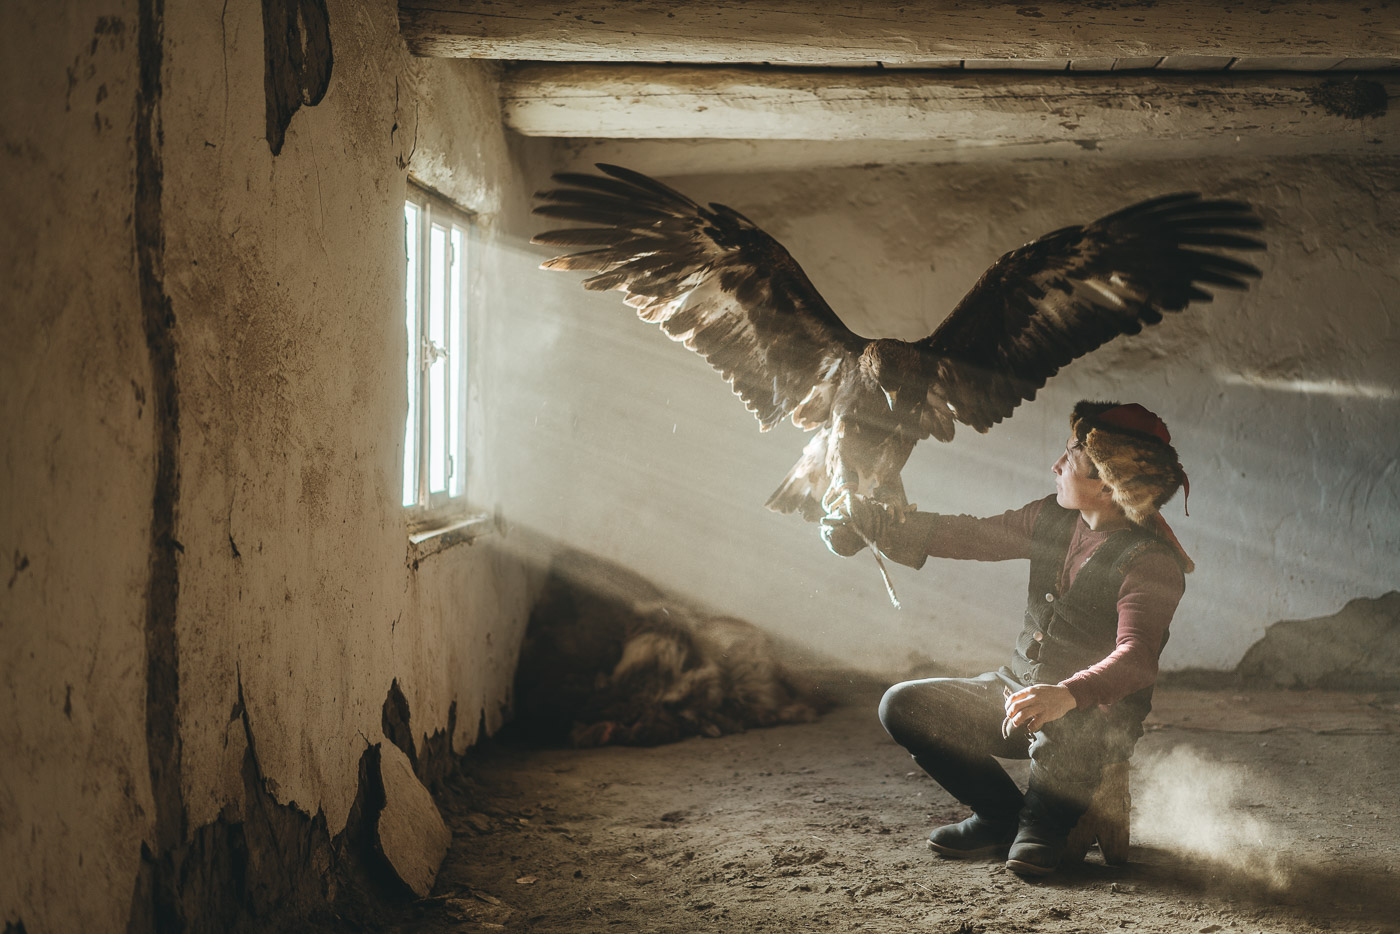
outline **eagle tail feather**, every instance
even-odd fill
[[[814,495],[807,477],[799,475],[794,470],[774,492],[765,503],[766,508],[775,512],[786,514],[799,513],[805,521],[814,522],[820,520],[825,513],[818,497]]]

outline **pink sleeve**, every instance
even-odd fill
[[[1118,618],[1116,649],[1101,661],[1073,675],[1061,683],[1070,690],[1080,710],[1113,703],[1155,682],[1158,671],[1158,659],[1167,630],[1184,590],[1184,575],[1173,557],[1154,549],[1133,562],[1125,575],[1117,600]]]
[[[1039,500],[994,517],[978,518],[966,515],[939,515],[927,545],[927,555],[943,558],[995,561],[1029,558],[1035,521],[1045,500]]]

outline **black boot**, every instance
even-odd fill
[[[1056,869],[1065,850],[1068,837],[1086,808],[1079,805],[1077,797],[1048,794],[1031,782],[1020,816],[1018,829],[1009,851],[1006,866],[1010,870],[1024,876],[1045,876]]]
[[[1014,819],[988,820],[975,813],[960,823],[941,826],[930,832],[928,846],[934,852],[945,857],[966,859],[992,856],[1007,849],[1017,832],[1017,825]]]
[[[974,811],[974,815],[959,823],[938,827],[931,832],[927,845],[934,853],[950,858],[977,858],[995,855],[1010,845],[1017,832],[1017,816],[1022,807],[1023,796],[1002,767],[989,757],[983,762],[960,762],[951,757],[915,756],[915,761],[951,795]]]

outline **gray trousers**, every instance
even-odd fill
[[[1033,734],[1015,728],[1009,737],[1002,737],[1005,697],[1002,682],[993,671],[971,678],[936,678],[902,682],[888,689],[879,705],[880,720],[893,739],[909,751],[916,762],[951,794],[983,818],[996,822],[1014,822],[1026,799],[994,757],[1031,760],[1029,800],[1043,810],[1053,811],[1057,823],[1067,821],[1070,828],[1088,806],[1099,784],[1104,764],[1127,760],[1141,731],[1140,722],[1126,721],[1102,710],[1072,711]]]

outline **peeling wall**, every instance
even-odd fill
[[[1179,496],[1164,512],[1197,562],[1163,659],[1165,667],[1231,668],[1271,621],[1331,614],[1350,599],[1395,590],[1400,537],[1397,448],[1400,420],[1400,159],[1383,156],[1127,162],[1085,157],[1079,160],[746,172],[741,161],[724,174],[667,178],[694,198],[731,204],[784,242],[848,325],[861,334],[916,338],[928,334],[999,254],[1065,224],[1087,221],[1143,197],[1186,188],[1250,200],[1268,224],[1263,280],[1245,295],[1227,294],[1069,366],[1012,419],[983,436],[964,428],[952,444],[921,443],[903,474],[911,499],[925,510],[993,514],[1052,492],[1050,469],[1068,433],[1067,411],[1081,397],[1139,400],[1160,412],[1171,427],[1192,482],[1188,519]],[[904,610],[891,608],[871,557],[835,559],[801,520],[769,513],[761,506],[797,457],[805,436],[785,423],[766,435],[705,362],[636,318],[615,293],[585,294],[576,275],[551,274],[548,295],[521,324],[544,352],[516,377],[526,392],[519,416],[522,455],[503,474],[530,491],[536,517],[567,539],[825,656],[894,677],[925,660],[972,671],[1004,661],[1024,610],[1025,565],[933,561],[921,572],[891,568]],[[620,144],[605,146],[614,160],[665,176],[671,159],[684,160],[686,143]],[[559,147],[555,168],[585,169],[589,148]],[[567,394],[553,390],[546,373],[570,386]]]
[[[456,754],[502,722],[535,579],[524,538],[492,534],[430,553],[413,550],[399,502],[404,411],[403,200],[410,172],[479,214],[483,268],[473,281],[485,330],[509,303],[518,277],[510,259],[525,209],[516,162],[499,125],[493,69],[478,63],[410,59],[398,35],[395,4],[326,3],[333,63],[323,97],[310,93],[288,115],[277,155],[269,138],[264,27],[263,1],[92,3],[3,12],[5,86],[33,92],[5,96],[5,179],[3,393],[6,432],[0,534],[8,585],[0,596],[5,759],[0,769],[0,919],[30,931],[119,931],[178,913],[201,930],[199,898],[227,898],[229,855],[206,852],[229,842],[207,828],[234,827],[270,802],[292,816],[269,833],[307,835],[291,853],[318,854],[348,828],[366,748],[383,742],[382,707],[395,679],[406,698],[417,745],[448,730]],[[484,355],[473,369],[474,440],[489,440],[495,361]],[[468,483],[475,506],[502,509],[491,459],[479,457]],[[246,872],[325,874],[326,865],[280,865],[243,852]],[[164,495],[168,534],[152,528]]]

